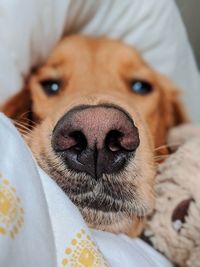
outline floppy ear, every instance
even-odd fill
[[[163,148],[157,150],[156,154],[160,155],[164,155],[168,154],[168,150],[166,146],[162,146],[166,144],[166,140],[169,129],[177,125],[184,123],[188,121],[188,116],[187,118],[186,112],[181,101],[180,95],[180,91],[176,88],[174,84],[165,77],[163,75],[157,74],[157,85],[160,89],[160,99],[158,116],[159,116],[158,122],[158,126],[155,133],[154,134],[155,146],[156,148],[163,147]]]
[[[186,110],[183,105],[180,99],[180,92],[176,91],[171,101],[172,108],[173,122],[173,126],[175,126],[184,123],[189,122],[189,119],[186,113]]]
[[[0,111],[4,113],[7,116],[15,121],[22,122],[28,122],[31,116],[31,101],[30,92],[28,89],[24,89],[18,93],[7,101],[1,108],[0,106]]]
[[[161,87],[163,98],[162,104],[164,108],[164,115],[163,119],[166,120],[167,127],[170,128],[177,125],[188,122],[189,120],[188,116],[187,115],[186,110],[183,105],[181,101],[181,92],[169,79],[164,76],[159,74],[158,77],[158,82],[160,87]]]

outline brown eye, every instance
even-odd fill
[[[153,89],[152,85],[148,82],[140,80],[136,80],[132,81],[130,85],[133,92],[137,94],[144,95],[151,93],[153,90]]]
[[[52,96],[58,94],[59,91],[61,86],[61,81],[52,79],[46,79],[48,80],[44,80],[40,82],[40,84],[42,87],[44,91],[48,96]]]

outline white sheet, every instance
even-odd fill
[[[200,111],[199,107],[200,91],[200,78],[186,33],[177,8],[173,0],[104,0],[55,0],[0,0],[0,7],[0,104],[12,95],[23,86],[24,78],[29,71],[30,67],[44,60],[63,34],[78,33],[82,33],[92,35],[107,35],[114,38],[119,38],[131,45],[136,46],[143,55],[146,60],[156,69],[170,77],[184,92],[184,99],[193,120],[200,121]]]
[[[142,241],[138,239],[131,239],[123,235],[114,235],[109,233],[91,230],[87,227],[78,210],[53,180],[46,175],[37,165],[29,150],[19,134],[12,124],[4,115],[0,114],[0,208],[0,267],[61,267],[65,266],[78,267],[96,267],[100,266],[127,267],[171,267],[171,264],[162,256]]]

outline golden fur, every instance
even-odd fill
[[[117,213],[109,212],[105,212],[79,207],[86,221],[92,227],[117,233],[122,232],[135,237],[141,232],[146,215],[152,210],[154,203],[155,156],[154,149],[165,144],[166,135],[169,128],[186,120],[186,118],[178,97],[177,89],[165,78],[151,69],[134,49],[117,41],[104,38],[94,38],[78,36],[72,36],[65,39],[58,45],[44,65],[40,67],[30,76],[26,88],[4,105],[3,110],[10,117],[17,120],[21,120],[30,108],[36,125],[25,137],[40,166],[55,180],[62,189],[68,193],[73,202],[78,203],[78,199],[70,195],[70,186],[81,186],[81,183],[89,183],[91,179],[87,174],[74,174],[66,168],[52,150],[51,143],[52,132],[58,120],[68,111],[72,108],[79,105],[87,105],[110,104],[118,106],[123,109],[130,115],[139,131],[140,143],[135,156],[121,173],[114,175],[103,175],[102,179],[111,184],[113,191],[117,187],[123,199],[117,204],[121,207]],[[62,80],[62,88],[58,95],[48,97],[41,88],[40,81],[51,78]],[[148,81],[153,87],[153,92],[147,95],[139,95],[134,93],[129,86],[129,81],[136,79]],[[98,192],[98,185],[95,189],[97,193],[93,192],[88,197],[94,198]],[[115,204],[110,201],[110,205]],[[102,193],[102,202],[104,197]]]

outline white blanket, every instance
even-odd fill
[[[78,210],[52,179],[39,168],[26,145],[20,135],[10,121],[2,114],[0,114],[0,207],[0,267],[61,267],[65,266],[78,267],[98,267],[102,266],[125,267],[171,267],[171,264],[158,253],[142,241],[138,239],[131,239],[123,235],[115,235],[104,232],[91,230],[87,227]]]
[[[133,46],[137,47],[144,57],[154,68],[168,76],[184,91],[184,100],[187,106],[191,116],[195,121],[200,121],[200,111],[199,107],[200,89],[200,80],[199,75],[187,36],[177,8],[173,0],[80,0],[0,0],[0,104],[8,98],[22,88],[24,79],[31,67],[45,60],[48,55],[61,37],[73,33],[80,33],[94,36],[105,35],[122,40]]]

